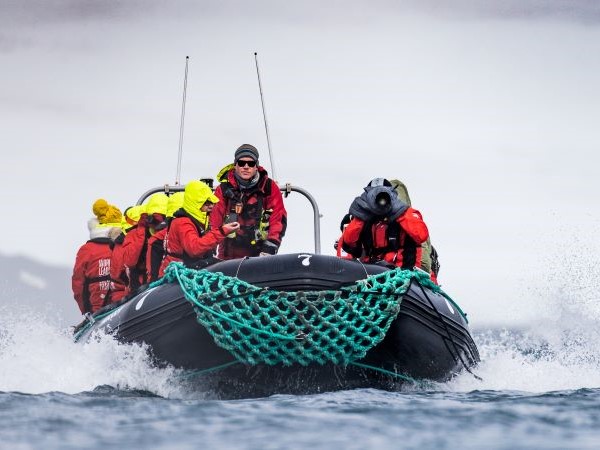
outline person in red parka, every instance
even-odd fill
[[[121,212],[117,207],[110,205],[103,199],[98,199],[93,206],[93,211],[96,216],[88,221],[88,228],[90,232],[90,239],[78,250],[72,276],[72,288],[74,297],[82,314],[95,312],[112,301],[111,290],[110,269],[113,241],[120,232]]]
[[[360,197],[355,198],[349,209],[351,220],[344,229],[340,241],[342,249],[350,255],[367,263],[385,262],[390,265],[407,269],[419,268],[421,263],[421,245],[427,240],[429,233],[420,213],[399,199],[392,185],[388,180],[381,178],[376,178],[369,183]]]
[[[111,260],[111,267],[110,272],[111,278],[112,302],[119,301],[128,294],[129,280],[124,262],[123,245],[127,233],[134,229],[138,222],[145,208],[142,204],[129,207],[125,210],[121,224],[121,232],[114,241],[114,245]]]
[[[164,226],[155,227],[155,233],[148,239],[146,258],[146,270],[148,277],[148,283],[159,279],[160,268],[165,255],[165,247],[164,240],[166,236],[168,226],[173,219],[174,214],[183,206],[183,202],[184,192],[179,191],[172,194],[169,198],[167,205],[166,216],[166,221]]]
[[[151,195],[137,224],[132,230],[127,233],[122,245],[122,251],[123,265],[125,266],[129,282],[126,292],[127,294],[135,291],[142,286],[148,284],[148,276],[146,266],[146,260],[148,240],[155,231],[155,229],[167,224],[165,223],[168,198],[165,194],[159,192]]]
[[[245,144],[237,149],[234,156],[234,164],[224,167],[217,177],[220,184],[215,191],[215,195],[219,198],[220,202],[216,204],[210,216],[211,225],[215,230],[227,222],[238,222],[241,228],[234,234],[230,234],[226,240],[219,246],[218,255],[220,259],[230,259],[251,256],[273,255],[277,253],[287,227],[287,216],[281,192],[276,182],[270,179],[265,169],[259,165],[259,152],[253,145]]]
[[[185,185],[183,204],[182,208],[175,212],[173,218],[169,224],[164,242],[166,250],[159,272],[159,277],[163,276],[166,268],[171,262],[182,261],[186,266],[194,268],[201,268],[218,261],[213,255],[218,245],[225,240],[225,236],[239,229],[239,223],[228,223],[214,229],[209,229],[208,222],[208,215],[219,200],[213,193],[209,186],[200,181],[195,180]]]

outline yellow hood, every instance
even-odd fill
[[[167,217],[173,217],[173,214],[183,206],[184,197],[185,193],[181,191],[175,193],[170,196],[167,206],[167,214],[166,212]]]
[[[202,223],[206,223],[206,213],[199,210],[207,200],[213,203],[217,203],[219,200],[213,193],[210,187],[201,181],[193,180],[186,185],[184,193],[183,208],[187,213]]]
[[[165,194],[160,192],[152,194],[146,204],[145,211],[149,216],[155,213],[161,214],[166,217],[167,213],[167,206],[169,201],[169,197]]]

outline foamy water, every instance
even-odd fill
[[[108,385],[120,389],[134,389],[145,390],[166,397],[175,395],[177,386],[171,381],[177,372],[172,369],[160,369],[153,367],[146,348],[140,345],[127,345],[119,343],[109,336],[98,334],[90,342],[79,344],[73,342],[73,335],[69,329],[63,329],[45,322],[43,317],[37,317],[34,313],[18,317],[4,313],[0,318],[0,391],[29,393],[36,394],[56,391],[72,394],[84,391],[90,391],[99,386]]]
[[[600,436],[600,309],[590,284],[596,282],[596,272],[589,271],[577,277],[564,273],[536,286],[531,285],[529,301],[539,305],[539,315],[517,329],[508,327],[478,328],[473,333],[483,361],[473,370],[482,381],[465,372],[449,382],[424,388],[412,386],[400,392],[384,392],[370,389],[304,396],[274,396],[268,398],[230,401],[208,400],[210,393],[187,391],[175,369],[154,367],[144,346],[119,344],[109,336],[100,335],[86,343],[73,343],[71,332],[56,325],[56,320],[31,312],[15,314],[0,310],[0,447],[12,448],[197,448],[200,443],[211,448],[359,448],[490,448],[595,448]]]
[[[154,367],[144,346],[118,343],[109,336],[101,335],[86,343],[73,343],[71,330],[61,328],[32,313],[18,316],[4,313],[0,318],[0,391],[38,394],[56,391],[72,394],[92,390],[98,386],[108,385],[120,389],[146,390],[162,397],[176,397],[181,395],[176,369]],[[483,361],[474,371],[484,380],[480,381],[466,372],[439,388],[455,391],[483,390],[515,390],[531,392],[600,387],[600,332],[595,315],[600,315],[595,303],[585,303],[585,309],[573,302],[559,306],[550,302],[549,315],[521,330],[505,328],[483,329],[473,333]]]

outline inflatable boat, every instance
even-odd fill
[[[184,382],[200,386],[220,398],[254,397],[275,394],[300,394],[358,388],[397,389],[407,382],[413,383],[421,380],[444,381],[465,370],[469,371],[479,360],[478,351],[469,331],[467,318],[455,302],[430,280],[426,272],[395,269],[331,256],[306,253],[297,253],[223,261],[201,270],[188,268],[179,263],[171,263],[163,278],[119,303],[111,305],[88,317],[76,330],[74,339],[83,343],[100,330],[111,333],[121,342],[146,344],[157,364],[180,368]]]

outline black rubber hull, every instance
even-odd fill
[[[271,395],[277,393],[299,394],[365,387],[396,389],[408,378],[445,381],[460,371],[477,363],[479,356],[465,320],[455,307],[442,296],[413,282],[407,293],[403,296],[401,310],[382,342],[370,350],[360,364],[383,369],[379,371],[362,366],[279,366],[231,364],[235,360],[230,353],[216,345],[207,330],[198,323],[191,303],[186,300],[179,284],[166,284],[142,292],[114,312],[99,320],[78,338],[83,341],[96,329],[110,330],[122,342],[143,342],[149,345],[158,364],[166,364],[203,374],[189,377],[189,381],[197,384],[217,396],[230,398]],[[274,257],[229,261],[212,266],[210,270],[235,276],[257,285],[283,290],[298,290],[302,286],[306,286],[305,290],[334,289],[388,269],[327,256],[312,256],[308,266],[302,264],[307,259],[301,255],[282,255]],[[398,373],[403,377],[388,375],[383,371]]]

